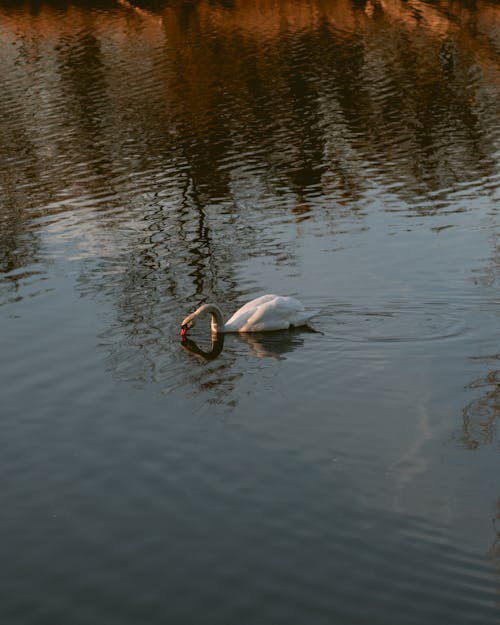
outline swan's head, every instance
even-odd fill
[[[181,338],[185,338],[189,329],[195,325],[196,320],[199,316],[203,316],[207,314],[212,314],[212,331],[216,333],[218,332],[218,326],[222,327],[224,323],[222,313],[218,307],[218,306],[211,304],[202,304],[199,308],[184,319],[181,324]]]
[[[185,338],[189,329],[193,327],[195,324],[195,317],[194,315],[190,315],[184,319],[181,324],[181,338]]]

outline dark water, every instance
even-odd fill
[[[398,0],[129,2],[0,2],[0,338],[1,622],[11,625],[181,623],[446,625],[498,623],[500,608],[500,448],[497,430],[500,412],[499,217],[500,8],[495,1]],[[266,291],[294,295],[319,313],[315,332],[226,337],[212,360],[195,353],[211,349],[206,327],[192,334],[192,352],[179,343],[179,321],[202,302],[217,301],[226,312]]]

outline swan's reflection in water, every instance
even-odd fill
[[[206,350],[199,346],[194,340],[184,337],[181,341],[181,345],[185,350],[194,354],[205,360],[212,360],[218,357],[223,350],[224,342],[224,334],[218,333],[212,333],[211,337],[212,337],[210,348]]]
[[[259,358],[274,358],[280,360],[285,359],[287,354],[304,345],[304,333],[308,333],[313,332],[306,327],[296,329],[263,333],[245,333],[230,335],[234,342],[244,346],[250,349],[251,353]]]
[[[182,347],[186,350],[205,360],[213,360],[220,355],[224,347],[224,342],[232,347],[232,351],[246,351],[259,358],[266,358],[285,359],[286,355],[304,344],[304,334],[312,331],[304,327],[296,329],[272,332],[254,333],[212,334],[210,347],[205,349],[192,339],[185,338],[181,343]]]
[[[204,406],[216,404],[220,407],[225,406],[231,410],[239,403],[237,387],[238,380],[246,377],[246,384],[253,385],[253,372],[263,364],[263,360],[284,360],[290,352],[304,345],[304,333],[308,331],[303,328],[294,330],[260,333],[204,334],[200,332],[193,338],[186,338],[180,342],[184,350],[196,356],[200,366],[187,365],[179,386],[184,387],[187,382],[193,395],[201,394],[205,399]],[[207,336],[212,337],[207,345]],[[223,357],[218,358],[224,351]]]

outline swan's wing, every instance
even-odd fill
[[[279,299],[281,297],[273,294],[268,294],[261,296],[250,301],[237,310],[230,319],[236,319],[240,314],[248,312],[250,310],[254,311],[257,307],[263,304],[278,298]]]
[[[279,297],[273,294],[266,294],[247,303],[237,310],[230,318],[225,325],[237,331],[240,326],[245,324],[252,315],[254,314],[258,307]]]
[[[287,329],[291,326],[296,326],[303,325],[310,316],[305,310],[303,304],[299,301],[291,297],[273,296],[273,297],[248,308],[238,317],[238,327],[233,326],[235,330],[243,332],[252,332],[282,330]],[[229,320],[228,325],[232,322]]]

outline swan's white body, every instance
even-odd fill
[[[307,325],[311,317],[315,315],[316,311],[306,311],[302,303],[294,298],[268,294],[255,299],[247,303],[231,316],[225,324],[222,312],[217,305],[207,304],[202,305],[193,313],[183,320],[181,335],[185,336],[188,329],[194,325],[195,318],[202,314],[208,313],[212,315],[212,331],[219,333],[244,332],[262,332],[284,330],[294,327]]]

